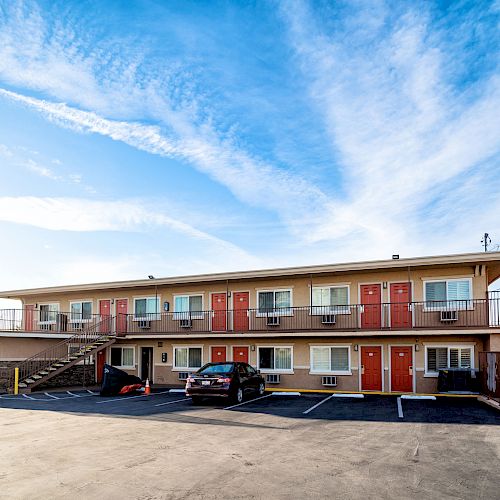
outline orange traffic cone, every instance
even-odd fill
[[[147,378],[145,388],[145,395],[150,395],[151,393],[150,385],[149,380],[149,378]]]

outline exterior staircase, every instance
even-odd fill
[[[19,371],[19,381],[18,388],[20,394],[29,393],[32,389],[73,366],[81,361],[113,344],[117,338],[111,332],[109,319],[96,323],[92,323],[79,333],[58,343],[51,347],[25,360],[18,365]],[[14,368],[10,368],[7,384],[7,392],[13,393],[14,389]]]

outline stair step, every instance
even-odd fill
[[[33,375],[31,378],[35,380],[38,380],[42,378],[42,376],[40,375]]]
[[[31,384],[35,382],[35,380],[31,379],[25,379],[24,383],[25,382],[27,384]]]
[[[27,384],[22,382],[18,384],[18,387],[21,388],[27,388]]]
[[[49,374],[49,372],[47,371],[40,371],[39,374],[44,376]]]
[[[70,360],[72,361],[78,359],[78,357],[73,355],[74,356],[70,356],[69,359]]]
[[[56,363],[52,365],[54,366],[52,367],[62,367],[65,365],[61,363]]]
[[[47,369],[52,372],[52,371],[56,371],[57,369],[58,368],[50,367]]]
[[[71,363],[71,360],[61,360],[61,363],[66,364]]]

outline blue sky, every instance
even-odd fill
[[[500,242],[500,147],[499,2],[312,2],[68,1],[18,2],[0,0],[0,253],[0,289],[170,275],[383,258],[477,251],[484,230]]]

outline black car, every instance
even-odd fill
[[[218,397],[227,398],[237,403],[242,402],[246,394],[250,393],[263,395],[265,391],[265,381],[258,370],[246,363],[240,362],[219,362],[215,363],[209,363],[200,368],[197,372],[189,375],[186,385],[186,394],[192,398],[193,403],[199,402],[201,398],[208,397]]]

